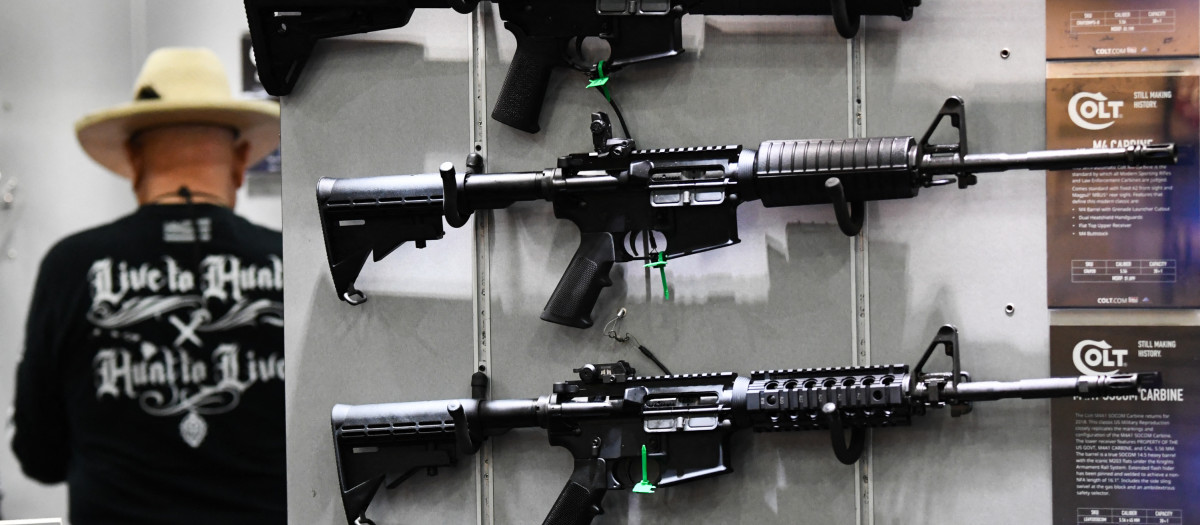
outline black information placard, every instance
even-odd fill
[[[1173,142],[1179,147],[1179,162],[1176,166],[1104,168],[1047,172],[1048,307],[1188,308],[1200,306],[1200,165],[1197,161],[1197,143],[1200,138],[1200,79],[1195,75],[1195,62],[1166,61],[1123,65],[1110,62],[1053,64],[1048,66],[1047,92],[1047,148],[1107,148]]]
[[[1052,376],[1143,371],[1162,371],[1163,382],[1160,388],[1143,389],[1135,395],[1088,400],[1064,398],[1051,401],[1053,496],[1054,525],[1111,524],[1151,524],[1176,525],[1200,522],[1200,404],[1191,398],[1200,392],[1200,327],[1118,326],[1051,326],[1050,333]]]

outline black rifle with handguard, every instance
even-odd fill
[[[556,167],[537,172],[485,174],[479,155],[469,155],[466,173],[456,173],[451,163],[443,163],[440,174],[400,175],[346,179],[322,178],[317,185],[317,198],[330,269],[338,296],[353,305],[366,300],[353,284],[371,253],[377,262],[405,242],[413,240],[418,248],[443,236],[442,215],[452,227],[462,227],[473,211],[503,208],[517,201],[552,200],[555,216],[578,225],[582,241],[541,314],[541,319],[582,329],[592,325],[591,313],[602,288],[610,285],[609,273],[614,263],[641,260],[672,259],[739,243],[736,208],[742,202],[760,200],[767,207],[832,203],[839,226],[848,235],[855,235],[863,225],[865,201],[916,197],[921,188],[956,182],[961,189],[976,183],[975,173],[1020,169],[1043,170],[1103,166],[1175,163],[1174,144],[1114,148],[1042,151],[1019,154],[967,154],[964,102],[957,97],[948,99],[924,136],[823,140],[778,140],[763,142],[757,151],[737,146],[635,150],[631,139],[613,139],[606,115],[593,113],[594,152],[561,156]],[[931,144],[930,137],[945,116],[958,131],[957,144]],[[660,232],[667,244],[639,256],[634,237],[651,232]]]
[[[598,65],[579,65],[581,57],[570,57],[571,42],[597,36],[607,41],[612,49],[602,68],[608,74],[631,64],[679,55],[683,50],[680,19],[684,14],[705,15],[831,15],[840,34],[849,39],[857,33],[861,15],[895,16],[908,21],[921,0],[492,0],[499,8],[499,15],[517,42],[517,48],[491,117],[502,123],[533,134],[539,130],[539,116],[552,68],[562,66],[589,69],[593,77],[600,73]],[[317,39],[388,29],[406,25],[416,8],[450,8],[464,14],[472,12],[480,0],[244,0],[259,79],[268,93],[278,96],[290,94]]]
[[[574,458],[574,470],[543,524],[588,524],[600,511],[605,491],[633,488],[641,475],[657,486],[671,486],[732,471],[731,433],[744,429],[762,432],[821,430],[829,432],[837,459],[851,465],[863,454],[866,428],[907,426],[930,408],[950,407],[952,417],[970,413],[973,402],[1012,398],[1033,399],[1077,396],[1085,398],[1127,395],[1159,384],[1159,372],[974,382],[960,369],[957,330],[948,324],[942,327],[912,371],[905,365],[818,368],[759,371],[744,377],[732,372],[638,377],[626,361],[608,365],[587,365],[577,370],[580,380],[555,383],[551,394],[534,399],[485,400],[486,376],[478,372],[472,380],[472,398],[353,406],[337,404],[332,411],[332,427],[342,496],[347,518],[352,525],[363,516],[376,491],[390,477],[392,487],[418,472],[456,465],[460,457],[475,453],[486,439],[514,428],[540,427],[546,430],[551,445],[566,448]],[[922,369],[937,347],[943,345],[952,362],[951,372],[927,373]],[[646,456],[657,465],[657,476],[637,468],[644,447]]]

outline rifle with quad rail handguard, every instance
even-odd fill
[[[960,367],[957,329],[943,325],[912,371],[905,365],[838,367],[758,371],[746,377],[731,372],[638,377],[627,362],[580,367],[578,380],[555,383],[550,394],[534,399],[486,400],[486,378],[481,371],[472,377],[472,398],[332,407],[332,428],[343,503],[350,525],[362,519],[377,489],[389,479],[391,488],[418,472],[436,473],[438,468],[456,465],[460,457],[474,454],[487,438],[515,428],[544,428],[552,445],[566,448],[574,458],[574,470],[543,524],[588,524],[601,510],[601,501],[608,490],[632,489],[639,493],[731,472],[731,434],[747,427],[755,432],[828,431],[838,460],[851,465],[863,454],[866,428],[907,426],[930,408],[950,407],[952,417],[969,413],[974,402],[1014,398],[1033,399],[1076,396],[1086,398],[1132,394],[1160,383],[1159,372],[974,382]],[[953,359],[951,372],[924,372],[926,362],[939,345]]]
[[[610,285],[609,273],[615,262],[668,260],[739,243],[736,207],[743,202],[759,200],[767,207],[832,203],[838,225],[846,235],[857,235],[865,218],[865,201],[916,197],[921,188],[954,183],[963,189],[976,183],[975,173],[1022,169],[1047,170],[1120,165],[1169,164],[1176,162],[1175,144],[1143,145],[1118,148],[1038,151],[1020,154],[968,154],[964,102],[956,96],[947,100],[924,136],[821,140],[774,140],[761,143],[757,151],[735,145],[706,147],[636,150],[632,140],[612,138],[611,126],[603,112],[592,114],[594,152],[561,156],[555,168],[523,173],[482,173],[482,157],[469,155],[465,173],[457,173],[451,163],[443,163],[438,174],[400,175],[340,179],[323,177],[317,185],[317,198],[330,269],[339,298],[355,305],[366,299],[353,285],[369,255],[378,261],[405,242],[413,241],[418,248],[443,236],[442,217],[453,227],[462,227],[473,211],[504,208],[517,201],[552,200],[555,216],[572,222],[580,228],[581,242],[541,315],[543,320],[580,328],[592,326],[591,313],[602,288]],[[957,144],[932,144],[929,139],[946,116],[958,131]],[[637,235],[655,241],[649,253],[638,253]],[[667,245],[658,247],[653,232],[661,233]]]
[[[848,40],[858,32],[861,16],[892,16],[908,21],[921,0],[490,0],[499,7],[499,15],[518,44],[492,113],[493,120],[533,134],[540,130],[539,117],[552,68],[571,67],[585,71],[594,79],[640,62],[676,56],[684,51],[680,19],[684,15],[831,15],[839,33]],[[480,0],[244,0],[258,75],[265,89],[274,96],[290,94],[316,42],[321,39],[406,26],[416,8],[452,9],[463,14],[472,12]],[[610,54],[601,64],[584,64],[578,48],[586,37],[597,37],[609,42]]]

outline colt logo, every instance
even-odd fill
[[[1121,109],[1124,105],[1124,101],[1110,101],[1101,93],[1080,92],[1072,97],[1068,105],[1068,113],[1072,122],[1083,129],[1092,130],[1103,130],[1113,125],[1116,119],[1122,118]],[[1103,123],[1093,122],[1098,119],[1109,120]]]
[[[1129,351],[1125,349],[1114,349],[1105,341],[1083,340],[1074,347],[1072,356],[1074,364],[1080,373],[1087,375],[1100,375],[1111,374],[1119,372],[1119,368],[1125,366],[1125,357]],[[1096,366],[1111,367],[1118,367],[1108,371],[1098,371],[1091,368]]]

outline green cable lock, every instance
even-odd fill
[[[597,65],[597,78],[590,80],[585,89],[590,88],[599,87],[606,100],[611,101],[611,95],[607,86],[606,85],[609,79],[609,77],[603,73],[603,66],[604,60],[600,60]]]
[[[635,485],[632,489],[633,493],[650,494],[654,493],[656,486],[649,482],[647,467],[647,447],[642,444],[641,451],[642,475],[642,480]]]
[[[670,300],[670,295],[667,281],[665,273],[665,267],[667,263],[665,259],[665,254],[662,252],[657,252],[657,260],[658,261],[643,265],[647,268],[659,268],[662,282],[662,286],[664,294],[664,300]]]

